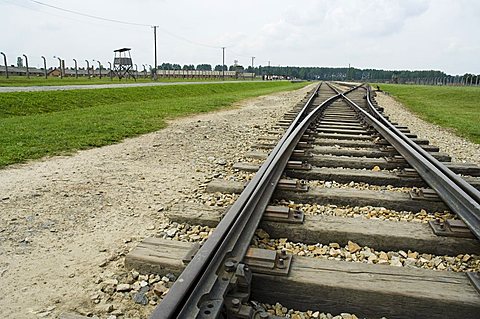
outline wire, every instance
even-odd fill
[[[202,46],[204,47],[216,49],[220,49],[223,47],[218,46],[214,46],[200,43],[198,42],[192,41],[188,39],[181,36],[175,34],[165,29],[161,28],[158,29],[173,37],[184,41],[194,45]]]
[[[30,0],[31,2],[44,6],[56,9],[62,11],[74,14],[91,18],[106,21],[130,25],[143,26],[149,27],[152,25],[129,22],[118,20],[105,18],[88,14],[83,13],[55,6],[38,1],[34,0]]]
[[[56,6],[39,1],[35,0],[27,0],[41,6],[42,6],[65,12],[98,20],[115,23],[127,25],[139,26],[144,27],[153,27],[153,24],[147,24],[131,22],[114,19],[106,18],[80,12]],[[215,46],[194,41],[193,41],[185,37],[178,35],[158,26],[155,26],[166,34],[172,37],[188,43],[194,45],[200,46],[213,49],[220,49],[223,47],[221,46]],[[242,55],[230,49],[232,46],[222,46],[225,48],[229,48],[229,51],[239,56],[247,58],[251,58],[251,56]],[[58,16],[54,14],[50,13],[23,6],[18,3],[10,3],[12,4],[20,6],[24,8],[31,9],[40,12],[50,14],[56,16]],[[69,18],[72,20],[80,22],[85,22],[83,21],[77,20]],[[260,59],[256,61],[261,62]]]
[[[35,0],[28,0],[34,3],[47,7],[66,12],[99,20],[110,22],[136,26],[153,27],[153,25],[147,24],[138,23],[106,18],[88,14],[76,11],[63,8],[45,3]],[[175,34],[163,28],[157,27],[158,29],[169,35],[174,38],[176,38],[191,44],[205,47],[217,49],[222,48],[218,46],[214,46],[193,41],[181,36]]]
[[[45,11],[40,8],[36,6],[28,6],[17,2],[6,0],[0,0],[1,1],[7,4],[17,6],[22,8],[40,13],[49,15],[81,23],[86,23],[86,21],[70,17],[59,15],[51,12]],[[95,22],[87,22],[90,24],[104,27],[108,25],[104,24],[103,24]],[[120,28],[126,30],[130,30],[125,27],[121,26],[117,26],[116,28]]]

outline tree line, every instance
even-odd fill
[[[431,70],[419,71],[370,69],[363,69],[343,67],[344,68],[332,67],[307,67],[285,66],[264,66],[260,65],[252,68],[251,66],[245,67],[241,65],[228,65],[223,65],[199,64],[196,66],[192,64],[188,64],[182,65],[174,63],[163,63],[157,67],[162,70],[181,70],[220,71],[224,70],[226,71],[253,72],[259,75],[276,75],[309,80],[391,80],[397,78],[407,79],[428,78],[438,78],[447,77],[448,75],[441,71]]]

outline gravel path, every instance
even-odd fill
[[[55,316],[65,310],[93,313],[110,306],[102,303],[94,304],[92,294],[99,290],[99,280],[109,278],[123,263],[121,257],[142,239],[153,235],[165,220],[164,210],[171,204],[197,193],[201,185],[222,173],[226,164],[240,160],[258,135],[297,103],[313,85],[297,91],[279,93],[241,102],[230,110],[184,118],[171,122],[167,129],[126,140],[119,144],[79,152],[72,156],[49,158],[0,170],[0,276],[1,282],[0,307],[3,318],[34,318]]]
[[[0,93],[13,92],[20,92],[43,91],[56,91],[71,90],[92,89],[115,88],[139,87],[150,86],[160,86],[183,85],[212,84],[233,83],[251,82],[253,81],[200,81],[196,82],[160,82],[152,83],[154,82],[144,83],[105,84],[87,85],[76,85],[54,86],[36,86],[14,87],[0,87]]]
[[[475,163],[480,165],[480,145],[468,141],[454,134],[449,130],[423,120],[418,117],[393,98],[382,93],[377,93],[376,99],[379,105],[385,108],[385,114],[389,115],[390,119],[404,125],[408,126],[410,130],[421,138],[428,139],[432,145],[438,146],[441,152],[449,154],[452,158],[452,162],[471,163]]]

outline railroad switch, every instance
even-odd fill
[[[244,258],[242,263],[238,263],[234,276],[229,280],[233,288],[225,298],[225,306],[228,319],[273,319],[278,317],[269,315],[264,309],[254,302],[249,302],[252,277],[252,273],[280,276],[287,276],[289,272],[292,258],[292,254],[287,254],[285,250],[275,252],[271,250],[256,248],[249,248]]]
[[[249,266],[243,263],[239,263],[235,265],[235,272],[228,283],[231,287],[228,293],[225,297],[224,301],[228,319],[245,319],[254,317],[255,310],[248,302],[250,297],[252,276],[252,272]]]

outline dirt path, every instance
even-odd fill
[[[57,91],[74,90],[93,89],[116,88],[138,87],[153,86],[160,86],[183,85],[213,84],[238,83],[248,83],[253,82],[250,80],[248,81],[198,81],[190,82],[186,81],[182,82],[157,82],[135,83],[127,83],[105,84],[83,84],[73,85],[39,86],[21,86],[11,87],[7,86],[3,87],[0,86],[0,93],[15,92],[25,92],[48,91]]]
[[[198,191],[199,186],[225,170],[225,166],[240,159],[255,140],[255,136],[280,118],[282,114],[305,96],[308,87],[297,91],[275,94],[241,102],[235,109],[174,120],[167,129],[127,140],[119,144],[80,152],[68,157],[54,157],[0,170],[0,312],[3,318],[54,318],[64,311],[74,310],[83,313],[102,313],[103,302],[95,306],[92,295],[98,288],[99,278],[122,266],[121,256],[142,239],[155,233],[155,228],[165,221],[164,212],[170,204]]]

